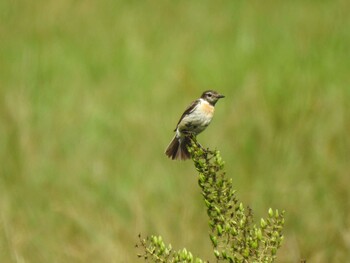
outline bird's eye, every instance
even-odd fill
[[[212,97],[212,94],[210,93],[207,94],[208,97]]]

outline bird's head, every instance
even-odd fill
[[[224,95],[220,94],[217,92],[213,90],[208,90],[204,92],[203,93],[201,97],[203,99],[210,103],[210,104],[215,105],[218,100],[225,97]]]

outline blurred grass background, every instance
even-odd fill
[[[168,160],[163,153],[173,135],[172,131],[185,107],[205,89],[216,89],[227,96],[218,103],[215,117],[209,129],[198,138],[204,146],[221,149],[228,175],[232,177],[240,199],[254,209],[256,220],[265,215],[269,207],[286,209],[285,243],[279,252],[279,262],[297,262],[302,257],[311,262],[350,262],[350,136],[350,36],[349,1],[182,1],[72,1],[36,1],[2,0],[0,6],[0,180],[0,262],[138,262],[134,247],[138,234],[160,234],[177,249],[185,247],[205,259],[213,260],[208,234],[207,218],[197,185],[196,173],[191,162],[176,162]]]

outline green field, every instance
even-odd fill
[[[196,255],[214,262],[209,239],[207,219],[192,161],[176,162],[166,158],[164,150],[173,136],[173,129],[186,106],[206,89],[215,89],[227,96],[217,104],[215,117],[211,125],[198,139],[203,146],[219,149],[226,164],[227,174],[232,177],[240,199],[254,209],[256,219],[265,216],[269,207],[286,210],[285,242],[278,255],[278,262],[298,262],[302,257],[311,262],[350,262],[350,1],[283,1],[100,1],[17,1],[1,0],[0,7],[0,262],[138,262],[134,246],[140,232],[144,235],[159,234],[176,249],[185,247]]]

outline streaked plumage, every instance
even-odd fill
[[[220,98],[224,98],[224,96],[213,90],[209,90],[204,92],[200,98],[194,101],[190,104],[182,115],[174,131],[176,132],[174,137],[164,153],[170,158],[173,159],[185,160],[190,158],[190,154],[187,149],[187,145],[191,142],[187,136],[188,134],[197,135],[203,131],[210,123],[212,119],[215,109],[215,104]]]

